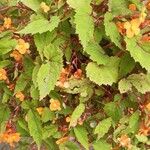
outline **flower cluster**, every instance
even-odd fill
[[[20,133],[10,131],[12,130],[10,129],[6,131],[5,132],[0,134],[0,143],[7,143],[12,147],[14,147],[14,143],[16,143],[20,141]]]
[[[41,2],[40,6],[42,10],[46,13],[50,10],[50,7],[48,5],[47,6],[45,2]]]
[[[55,99],[51,99],[50,102],[50,106],[49,106],[51,111],[54,111],[61,110],[61,104],[59,100]]]

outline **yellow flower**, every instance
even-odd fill
[[[132,145],[131,144],[131,140],[127,135],[123,135],[119,138],[118,139],[119,141],[121,146],[124,147],[128,147],[126,148],[131,149]]]
[[[0,143],[7,143],[11,146],[14,147],[14,143],[19,142],[20,138],[20,133],[15,133],[17,132],[13,133],[9,133],[8,131],[3,132],[5,133],[0,134]]]
[[[136,11],[136,5],[134,4],[130,4],[129,7],[130,10],[132,11]]]
[[[61,105],[59,100],[51,99],[50,102],[50,110],[53,111],[61,110],[60,104]]]
[[[144,7],[143,6],[142,11],[140,15],[140,19],[139,17],[141,23],[143,23],[145,21],[147,14],[145,13],[146,9],[146,7]]]
[[[124,23],[124,27],[126,30],[126,34],[128,38],[132,38],[134,36],[139,34],[140,32],[140,24],[141,24],[139,19],[134,19],[129,22],[128,21]]]
[[[36,109],[39,114],[39,115],[43,115],[42,114],[44,110],[44,108],[43,107],[40,107],[36,108]]]
[[[48,5],[47,6],[45,2],[41,2],[40,6],[42,10],[46,13],[50,10],[50,7]]]
[[[17,47],[16,45],[16,50],[18,50],[20,54],[25,54],[28,50],[30,46],[29,43],[25,42],[23,39],[19,39],[18,42]]]
[[[0,80],[6,80],[7,78],[7,74],[5,69],[1,68],[0,71]]]
[[[28,122],[28,117],[29,116],[25,115],[25,121]]]
[[[65,143],[67,140],[68,142],[69,137],[67,136],[65,137],[63,137],[57,140],[56,143],[57,144],[59,145]]]
[[[3,27],[7,29],[9,29],[10,28],[12,23],[11,18],[9,18],[5,17],[4,20]]]
[[[66,118],[66,122],[69,123],[71,119],[69,116],[67,117]]]
[[[22,59],[22,55],[16,50],[14,50],[10,55],[10,57],[12,57],[17,61],[21,61]]]
[[[146,6],[149,11],[150,9],[150,2],[148,2]]]
[[[25,97],[23,93],[20,91],[21,92],[17,92],[15,95],[15,97],[19,99],[20,101],[24,101]]]
[[[150,110],[150,104],[149,102],[146,106],[146,108],[149,112]]]

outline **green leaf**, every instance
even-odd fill
[[[150,58],[149,60],[150,56],[150,52],[149,54],[146,50],[145,52],[144,50],[140,45],[139,43],[138,45],[138,42],[136,38],[126,38],[128,37],[125,38],[127,50],[129,51],[131,55],[134,59],[135,61],[140,63],[140,65],[144,68],[149,72],[150,72],[150,64],[149,66],[150,62]]]
[[[73,142],[69,141],[67,141],[64,143],[59,145],[59,149],[62,150],[79,150],[79,148],[78,144],[72,141]]]
[[[58,25],[60,21],[59,17],[57,16],[52,16],[50,20],[50,22],[44,18],[40,18],[29,23],[25,28],[18,32],[18,33],[23,34],[32,34],[41,33],[39,34],[49,31],[51,32],[52,31],[57,27],[58,27]]]
[[[116,16],[123,15],[127,15],[131,13],[131,12],[128,8],[129,4],[130,4],[128,0],[109,0],[108,6],[109,8],[109,12],[110,10],[112,14]]]
[[[114,44],[120,48],[122,47],[121,44],[121,36],[118,31],[116,24],[113,22],[113,15],[111,13],[107,12],[104,17],[104,22],[106,35],[109,37],[110,37],[111,41],[114,43],[116,43]]]
[[[11,61],[9,60],[2,60],[4,61],[0,61],[0,68],[3,68],[11,64]]]
[[[92,9],[90,5],[91,1],[92,0],[84,0],[80,1],[72,0],[67,0],[67,2],[70,6],[71,7],[75,9],[75,11],[81,10],[81,8],[83,8],[83,12],[85,12],[89,13]],[[86,6],[88,7],[85,7]]]
[[[94,150],[111,150],[111,145],[107,143],[107,142],[103,140],[98,140],[100,141],[97,141],[93,144]]]
[[[19,119],[18,121],[18,125],[23,129],[28,132],[27,122],[23,119]]]
[[[29,132],[28,128],[27,123],[24,119],[25,118],[20,119],[20,117],[17,122],[16,128],[17,126],[17,131],[23,136],[21,137],[29,136]]]
[[[42,64],[38,72],[37,77],[38,88],[40,92],[40,99],[42,99],[47,95],[49,94],[51,90],[53,90],[55,83],[53,83],[53,85],[51,85],[51,81],[50,72],[55,70],[51,70],[51,66],[50,63],[45,63],[47,64]],[[52,74],[51,75],[52,77]]]
[[[37,47],[37,51],[38,51],[42,60],[43,60],[43,52],[45,47],[49,45],[50,42],[51,44],[51,42],[55,37],[56,36],[54,32],[44,32],[46,33],[39,34],[39,33],[34,35],[34,39],[36,47]]]
[[[32,99],[37,100],[39,100],[39,90],[36,88],[35,87],[33,84],[30,89],[30,97],[31,95]]]
[[[18,77],[15,88],[15,92],[13,93],[16,93],[24,90],[28,82],[28,81],[25,76],[26,75],[22,74]]]
[[[92,7],[90,5],[91,0],[86,0],[78,1],[78,2],[75,0],[67,0],[67,3],[73,8],[74,8],[76,13],[75,14],[74,18],[74,22],[76,25],[76,32],[79,36],[79,38],[84,49],[85,48],[86,48],[88,42],[92,39],[93,39],[94,31],[94,23],[92,17],[90,16],[92,12]]]
[[[111,103],[107,103],[104,108],[105,113],[110,117],[116,122],[119,121],[119,120],[122,116],[122,112],[119,106],[114,102],[109,102]]]
[[[43,53],[44,55],[47,59],[48,60],[51,62],[55,62],[59,64],[60,63],[62,67],[62,55],[63,55],[61,50],[56,46],[53,44],[49,44],[49,45],[45,47]]]
[[[61,70],[63,66],[62,59],[62,51],[55,46],[51,44],[49,46],[45,47],[44,52],[45,57],[50,61],[46,63],[41,65],[41,66],[38,72],[37,77],[38,88],[40,92],[40,99],[42,99],[47,95],[49,94],[51,90],[54,90],[55,85],[60,75]]]
[[[117,82],[118,78],[118,70],[119,60],[120,62],[119,58],[115,57],[110,57],[108,64],[105,66],[98,66],[97,64],[92,62],[87,65],[86,70],[87,78],[88,76],[90,80],[94,82],[100,86],[103,84],[106,85],[111,85],[116,82]]]
[[[138,129],[139,125],[139,119],[140,115],[138,111],[134,112],[131,116],[129,120],[129,124],[128,131],[133,132],[131,133],[135,133]]]
[[[143,94],[150,91],[150,74],[145,74],[142,73],[138,74],[133,74],[129,76],[129,77],[125,79],[125,78],[120,81],[119,84],[119,89],[121,93],[125,93],[129,91],[132,91],[132,87],[136,88],[139,92]]]
[[[0,133],[4,131],[5,130],[6,120],[7,122],[10,116],[10,112],[11,113],[9,109],[6,105],[2,104],[0,106],[0,115],[1,113],[0,118]]]
[[[53,136],[57,131],[58,133],[57,129],[58,131],[58,127],[55,125],[48,125],[50,126],[45,126],[42,130],[42,139],[45,140],[51,136]]]
[[[41,4],[42,0],[21,0],[22,3],[28,7],[35,11],[38,11],[40,7],[40,2]]]
[[[86,150],[90,149],[89,148],[88,139],[87,133],[88,134],[85,128],[80,126],[79,126],[75,128],[74,127],[74,131],[78,141],[83,145]]]
[[[16,40],[9,38],[11,37],[8,37],[0,39],[0,55],[2,55],[6,54],[12,50],[14,49],[17,44]]]
[[[106,55],[105,55],[103,50],[99,45],[99,44],[93,41],[94,42],[89,42],[87,46],[84,50],[86,53],[90,55],[90,59],[97,63],[98,65],[103,64],[101,65],[106,65],[108,63],[109,59],[110,58]]]
[[[30,109],[28,112],[27,116],[28,120],[28,126],[30,134],[31,135],[38,146],[39,149],[42,141],[42,128],[41,124],[40,119],[36,113],[36,112]]]
[[[98,139],[102,138],[109,130],[109,129],[111,126],[112,119],[110,118],[106,118],[108,119],[105,119],[99,122],[99,123],[96,127],[94,133],[94,134],[98,134]]]
[[[135,61],[134,61],[132,57],[131,59],[131,57],[128,53],[126,54],[122,57],[121,58],[119,66],[119,77],[121,78],[125,76],[132,71],[135,66]]]
[[[35,87],[36,89],[38,87],[37,80],[37,74],[40,68],[40,65],[36,65],[33,70],[32,75],[32,80]]]
[[[50,111],[50,109],[46,107],[45,107],[43,112],[42,115],[42,120],[43,122],[47,122],[54,119],[55,117],[55,116],[54,112]]]
[[[43,60],[43,52],[45,47],[49,45],[56,36],[56,33],[54,32],[48,32],[50,31],[40,34],[39,33],[34,35],[34,41],[37,48],[37,50],[39,53],[42,60]]]
[[[73,127],[76,126],[78,120],[81,116],[85,109],[85,107],[83,103],[80,103],[75,109],[72,114],[70,122],[70,126],[69,124],[70,128],[72,125]]]
[[[29,57],[24,57],[23,61],[24,73],[30,80],[31,78],[34,66],[33,60]]]
[[[143,135],[138,134],[135,136],[140,143],[143,142],[141,143],[146,143],[148,141],[148,137],[144,135]]]
[[[8,87],[4,87],[3,85],[4,94],[3,92],[2,103],[7,103],[11,96],[12,97],[13,96],[12,93]]]

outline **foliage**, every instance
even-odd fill
[[[150,134],[150,38],[149,33],[150,19],[150,1],[138,0],[9,0],[1,0],[0,3],[0,105],[0,143],[6,143],[10,145],[11,149],[21,150],[26,149],[51,150],[124,150],[147,150],[150,146],[149,138]]]

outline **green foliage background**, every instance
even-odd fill
[[[12,19],[13,29],[9,29],[0,31],[0,67],[6,70],[10,83],[4,81],[0,81],[0,133],[4,133],[8,120],[15,129],[15,130],[21,134],[21,140],[16,146],[17,150],[30,149],[37,144],[37,149],[58,150],[77,150],[82,149],[91,150],[115,150],[130,149],[122,146],[119,139],[122,135],[127,135],[131,140],[131,150],[148,150],[150,146],[150,142],[148,138],[149,134],[146,135],[140,134],[140,129],[144,126],[150,126],[149,110],[145,106],[150,103],[150,51],[149,42],[145,43],[140,43],[140,39],[145,35],[150,32],[149,23],[140,27],[140,34],[129,39],[125,34],[121,34],[118,29],[116,24],[118,21],[125,22],[130,20],[140,14],[145,4],[139,0],[40,0],[13,0],[9,1],[1,0],[0,5],[0,25],[3,26],[3,17],[9,17]],[[21,62],[16,61],[9,56],[16,47],[18,36],[30,44],[30,53],[24,55]],[[67,68],[68,66],[72,68],[66,80],[67,86],[61,87],[57,85],[60,76],[63,68]],[[50,99],[56,99],[60,101],[61,105],[61,111],[52,111],[49,109]],[[22,103],[15,97],[15,93],[22,91],[25,95],[25,99]],[[40,7],[41,2],[45,2],[50,9],[47,13],[44,13]],[[74,74],[78,69],[82,69],[82,77],[76,79]],[[69,137],[67,141],[57,144],[56,141],[65,136]],[[136,12],[128,9],[129,4],[135,4],[137,8]],[[44,110],[41,116],[36,109],[41,106]],[[15,86],[13,90],[8,89],[11,82]],[[70,123],[65,120],[68,116],[71,118]],[[146,9],[147,17],[149,21],[149,11]]]

